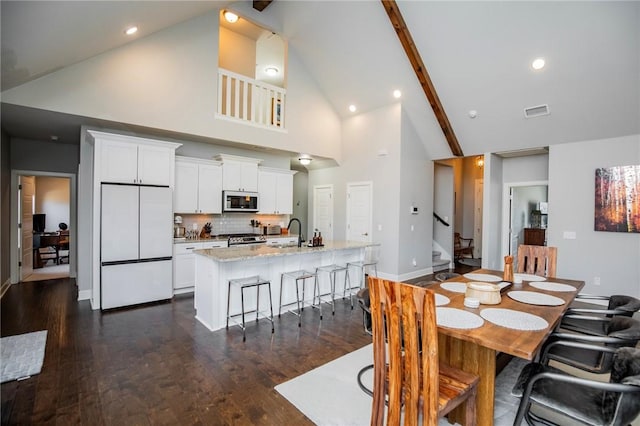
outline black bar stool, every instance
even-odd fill
[[[272,306],[271,285],[270,281],[257,276],[252,276],[252,277],[233,279],[229,280],[228,288],[227,309],[227,315],[226,328],[228,329],[230,320],[243,329],[243,341],[246,341],[246,333],[245,314],[256,312],[256,322],[260,319],[258,315],[262,314],[264,318],[268,319],[271,323],[272,333],[274,333],[273,310]],[[230,308],[231,292],[232,286],[240,289],[241,303],[241,313],[230,315]],[[244,301],[245,297],[244,293],[245,289],[251,288],[256,287],[256,307],[255,311],[245,311],[245,305]],[[260,291],[260,286],[267,286],[267,289],[269,297],[269,312],[261,312],[259,303]],[[237,321],[238,317],[241,317],[241,322]]]

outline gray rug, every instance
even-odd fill
[[[36,374],[40,373],[44,358],[47,330],[0,338],[0,359],[1,363],[0,374],[0,383],[18,379],[24,379]]]
[[[361,368],[372,363],[372,345],[366,346],[279,385],[274,388],[312,421],[318,425],[366,425],[370,423],[371,400],[357,385],[357,373]],[[494,413],[496,426],[512,426],[520,399],[511,395],[511,390],[522,368],[526,364],[525,360],[514,358],[496,379],[496,392]],[[371,388],[372,375],[370,370],[363,378],[363,383]],[[439,426],[451,426],[446,419],[440,419]]]
[[[479,258],[464,258],[459,260],[459,263],[467,266],[480,267],[481,267],[481,259]]]

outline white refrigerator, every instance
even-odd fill
[[[102,184],[101,197],[101,309],[107,309],[167,299],[172,298],[172,190],[168,187],[142,186],[123,184]]]

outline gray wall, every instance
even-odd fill
[[[583,292],[601,294],[625,294],[640,298],[640,233],[594,232],[595,190],[595,168],[640,164],[640,135],[624,137],[550,146],[549,163],[549,214],[548,245],[558,247],[558,276],[583,280],[587,283]],[[576,232],[576,239],[563,239],[564,230]],[[594,277],[600,277],[601,286],[594,285]]]
[[[74,174],[78,172],[79,156],[79,145],[56,143],[45,141],[11,138],[10,166],[12,170],[22,170],[52,172],[69,173]]]
[[[309,175],[307,171],[298,171],[293,178],[293,209],[291,217],[295,217],[303,220],[303,223],[309,223],[309,194],[312,193],[309,189]],[[305,236],[310,234],[306,233]]]
[[[0,154],[0,285],[4,284],[10,277],[10,258],[9,254],[10,250],[10,190],[11,178],[10,155],[10,137],[3,131],[1,131]]]

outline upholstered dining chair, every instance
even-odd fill
[[[579,294],[573,303],[564,315],[558,328],[584,334],[597,335],[607,335],[607,324],[609,319],[616,316],[629,317],[640,310],[640,300],[631,296],[621,295],[603,296],[583,294]],[[595,300],[604,301],[608,303],[606,307],[593,304],[585,305],[584,302],[590,302]]]
[[[555,368],[538,363],[529,363],[522,371],[511,394],[517,396],[522,396],[514,424],[519,426],[525,419],[528,425],[541,424],[565,424],[568,418],[576,420],[581,424],[592,425],[628,425],[640,414],[640,349],[627,347],[616,349],[605,347],[593,347],[592,350],[613,351],[613,362],[609,382],[599,381],[576,377]],[[548,418],[548,411],[533,413],[531,408],[536,406],[543,407],[553,413],[554,420]],[[566,420],[558,420],[559,416]],[[584,345],[586,350],[588,345]]]
[[[546,277],[556,277],[557,247],[525,245],[518,246],[517,265],[516,272],[536,275]]]
[[[551,360],[595,374],[609,373],[613,364],[613,357],[611,352],[598,350],[584,350],[585,345],[592,346],[596,345],[616,349],[622,347],[635,347],[640,340],[640,321],[626,317],[614,317],[607,320],[605,324],[606,336],[596,336],[574,333],[554,332],[548,338],[541,351],[540,362],[546,366]]]
[[[385,423],[385,404],[388,408],[385,424],[394,425],[403,424],[416,425],[420,416],[424,425],[436,425],[438,417],[442,417],[461,404],[465,403],[465,424],[470,425],[475,424],[475,409],[478,377],[439,362],[435,302],[434,294],[425,288],[369,276],[370,302],[373,338],[374,377],[371,425],[381,425]]]

